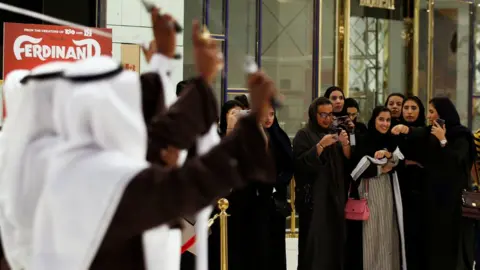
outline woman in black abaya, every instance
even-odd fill
[[[399,125],[392,129],[392,134],[407,134],[407,141],[418,142],[423,147],[417,150],[425,153],[419,161],[425,167],[425,188],[422,192],[422,213],[425,228],[421,269],[432,270],[469,270],[473,268],[473,254],[474,246],[473,221],[462,217],[462,204],[461,195],[463,189],[469,189],[471,180],[470,171],[476,156],[472,132],[461,124],[459,114],[451,100],[445,97],[432,98],[429,104],[427,117],[432,126],[418,128]],[[445,119],[445,126],[440,126],[436,120]]]
[[[295,177],[297,184],[296,194],[297,194],[296,204],[299,214],[300,225],[299,230],[299,245],[298,270],[339,270],[344,269],[345,251],[345,225],[344,210],[346,199],[346,189],[348,181],[348,173],[345,164],[350,155],[350,147],[347,134],[344,130],[339,134],[333,134],[329,127],[333,121],[333,108],[331,102],[326,98],[322,97],[313,101],[309,108],[309,125],[297,132],[293,142],[293,148],[295,164]]]
[[[257,237],[261,239],[262,235],[268,235],[268,241],[267,241],[254,246],[259,249],[259,253],[265,253],[268,257],[265,268],[271,270],[287,270],[285,234],[286,224],[286,217],[291,214],[291,208],[287,201],[287,187],[293,175],[293,154],[290,140],[286,133],[282,130],[278,123],[274,109],[270,107],[270,111],[268,116],[263,124],[268,138],[268,146],[272,156],[275,157],[276,173],[276,181],[274,185],[259,185],[259,200],[258,207],[266,206],[265,212],[256,212],[268,216],[268,222],[258,224],[263,225],[261,230],[262,234]],[[263,217],[259,217],[255,219],[261,221]]]
[[[252,270],[275,269],[267,267],[270,261],[270,250],[273,247],[268,246],[270,235],[268,232],[268,207],[271,203],[271,199],[272,191],[266,196],[262,189],[266,186],[261,185],[251,184],[241,189],[233,190],[227,198],[229,202],[229,208],[227,211],[229,215],[228,222],[228,261],[230,270]],[[241,116],[238,111],[244,109],[245,105],[236,100],[229,100],[222,106],[219,127],[219,133],[221,137],[226,137],[234,129],[237,122]],[[209,270],[220,270],[220,228],[218,220],[213,223],[211,230],[211,234],[209,238]],[[218,214],[217,208],[213,214]],[[264,197],[271,198],[268,200]]]
[[[422,251],[423,237],[425,228],[421,221],[423,214],[421,208],[425,180],[425,171],[422,164],[418,161],[422,159],[420,155],[425,155],[426,153],[418,142],[409,142],[401,137],[399,146],[406,159],[397,167],[402,195],[402,199],[404,210],[404,216],[406,244],[407,265],[409,270],[421,269]],[[402,108],[402,123],[407,126],[412,127],[426,127],[425,108],[420,99],[415,96],[405,98]]]

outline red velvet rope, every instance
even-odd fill
[[[182,246],[181,250],[181,254],[182,254],[192,247],[195,243],[196,241],[196,237],[194,236],[192,237]]]

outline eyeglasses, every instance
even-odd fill
[[[358,113],[348,113],[348,116],[352,118],[354,118],[358,116]]]
[[[317,113],[321,118],[325,118],[329,117],[331,118],[333,117],[333,113],[327,113],[323,112],[321,113]]]

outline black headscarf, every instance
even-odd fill
[[[413,127],[424,127],[426,124],[425,108],[421,100],[416,96],[411,96],[409,97],[404,99],[404,101],[402,105],[402,124]],[[417,119],[413,122],[409,122],[404,119],[403,114],[403,108],[404,104],[408,101],[414,101],[417,105],[419,110],[419,114]]]
[[[317,119],[318,107],[322,105],[331,105],[331,104],[330,100],[326,97],[319,97],[314,100],[309,107],[308,113],[309,117],[309,120],[308,125],[310,129],[319,135],[322,134],[328,134],[329,130],[322,127],[318,124]]]
[[[358,112],[360,112],[359,105],[357,101],[355,99],[351,98],[346,98],[345,101],[344,105],[344,109],[348,114],[347,109],[350,108],[356,108]],[[358,116],[352,121],[357,124]]]
[[[293,174],[293,153],[290,139],[284,130],[280,126],[277,120],[277,116],[275,115],[274,121],[270,128],[266,129],[268,133],[269,141],[269,147],[273,149],[277,171],[283,171],[281,175],[277,175],[277,181],[280,181],[284,185],[288,184]]]
[[[324,97],[328,99],[330,99],[330,95],[335,91],[340,91],[345,99],[345,96],[343,91],[340,87],[336,86],[329,86],[331,87],[327,88],[324,94]],[[347,114],[346,108],[344,103],[344,105],[342,109],[342,111],[333,113],[336,117],[348,115]]]
[[[446,97],[436,97],[429,101],[436,110],[438,115],[441,119],[445,120],[446,134],[447,140],[452,141],[459,137],[464,136],[468,140],[471,147],[470,153],[471,161],[475,160],[476,156],[476,151],[474,143],[473,136],[472,132],[466,127],[461,124],[460,117],[454,105],[450,99]]]
[[[388,103],[390,98],[393,97],[401,97],[404,101],[406,96],[400,93],[391,93],[387,98],[385,102],[384,106],[388,108]],[[394,118],[392,115],[392,126],[394,126],[398,124],[402,123],[402,121],[403,117],[401,116],[398,118]]]
[[[353,121],[355,127],[354,131],[356,135],[361,136],[363,136],[367,131],[367,126],[363,123],[358,121],[359,117],[358,114],[357,116]],[[347,114],[348,114],[348,108],[356,108],[358,112],[360,112],[358,103],[355,99],[351,98],[346,98],[345,101],[344,109]]]
[[[248,109],[249,107],[250,109],[250,106],[248,98],[244,93],[243,95],[239,95],[234,98],[234,100],[238,101],[239,102],[243,105],[243,107]]]
[[[386,149],[390,152],[394,151],[397,145],[394,137],[390,131],[392,127],[384,134],[380,133],[376,128],[375,124],[376,120],[380,113],[385,112],[391,112],[388,108],[384,106],[377,106],[373,111],[370,119],[368,123],[367,139],[369,147],[367,155],[373,156],[374,153],[379,150]]]
[[[222,106],[221,111],[219,127],[219,133],[221,137],[225,136],[226,135],[227,127],[227,114],[232,108],[237,107],[243,108],[243,105],[239,102],[235,100],[229,100]]]

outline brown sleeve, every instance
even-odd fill
[[[275,181],[273,163],[265,148],[265,143],[254,118],[250,117],[241,120],[240,127],[207,154],[193,159],[187,162],[184,167],[177,169],[168,169],[154,165],[138,174],[127,187],[104,239],[102,246],[106,245],[110,246],[123,243],[149,229],[184,216],[192,215],[208,205],[212,204],[216,198],[227,195],[231,188],[241,187],[251,180],[266,182]]]
[[[181,149],[188,149],[195,143],[195,139],[201,134],[205,134],[216,121],[218,112],[216,99],[210,86],[204,82],[202,78],[194,78],[190,83],[176,102],[167,110],[162,113],[155,115],[150,125],[148,125],[149,151],[156,153],[168,145]]]
[[[154,116],[160,113],[165,110],[164,102],[163,85],[158,74],[156,73],[145,73],[140,76],[142,96],[142,106],[144,118],[147,125],[152,121]]]

